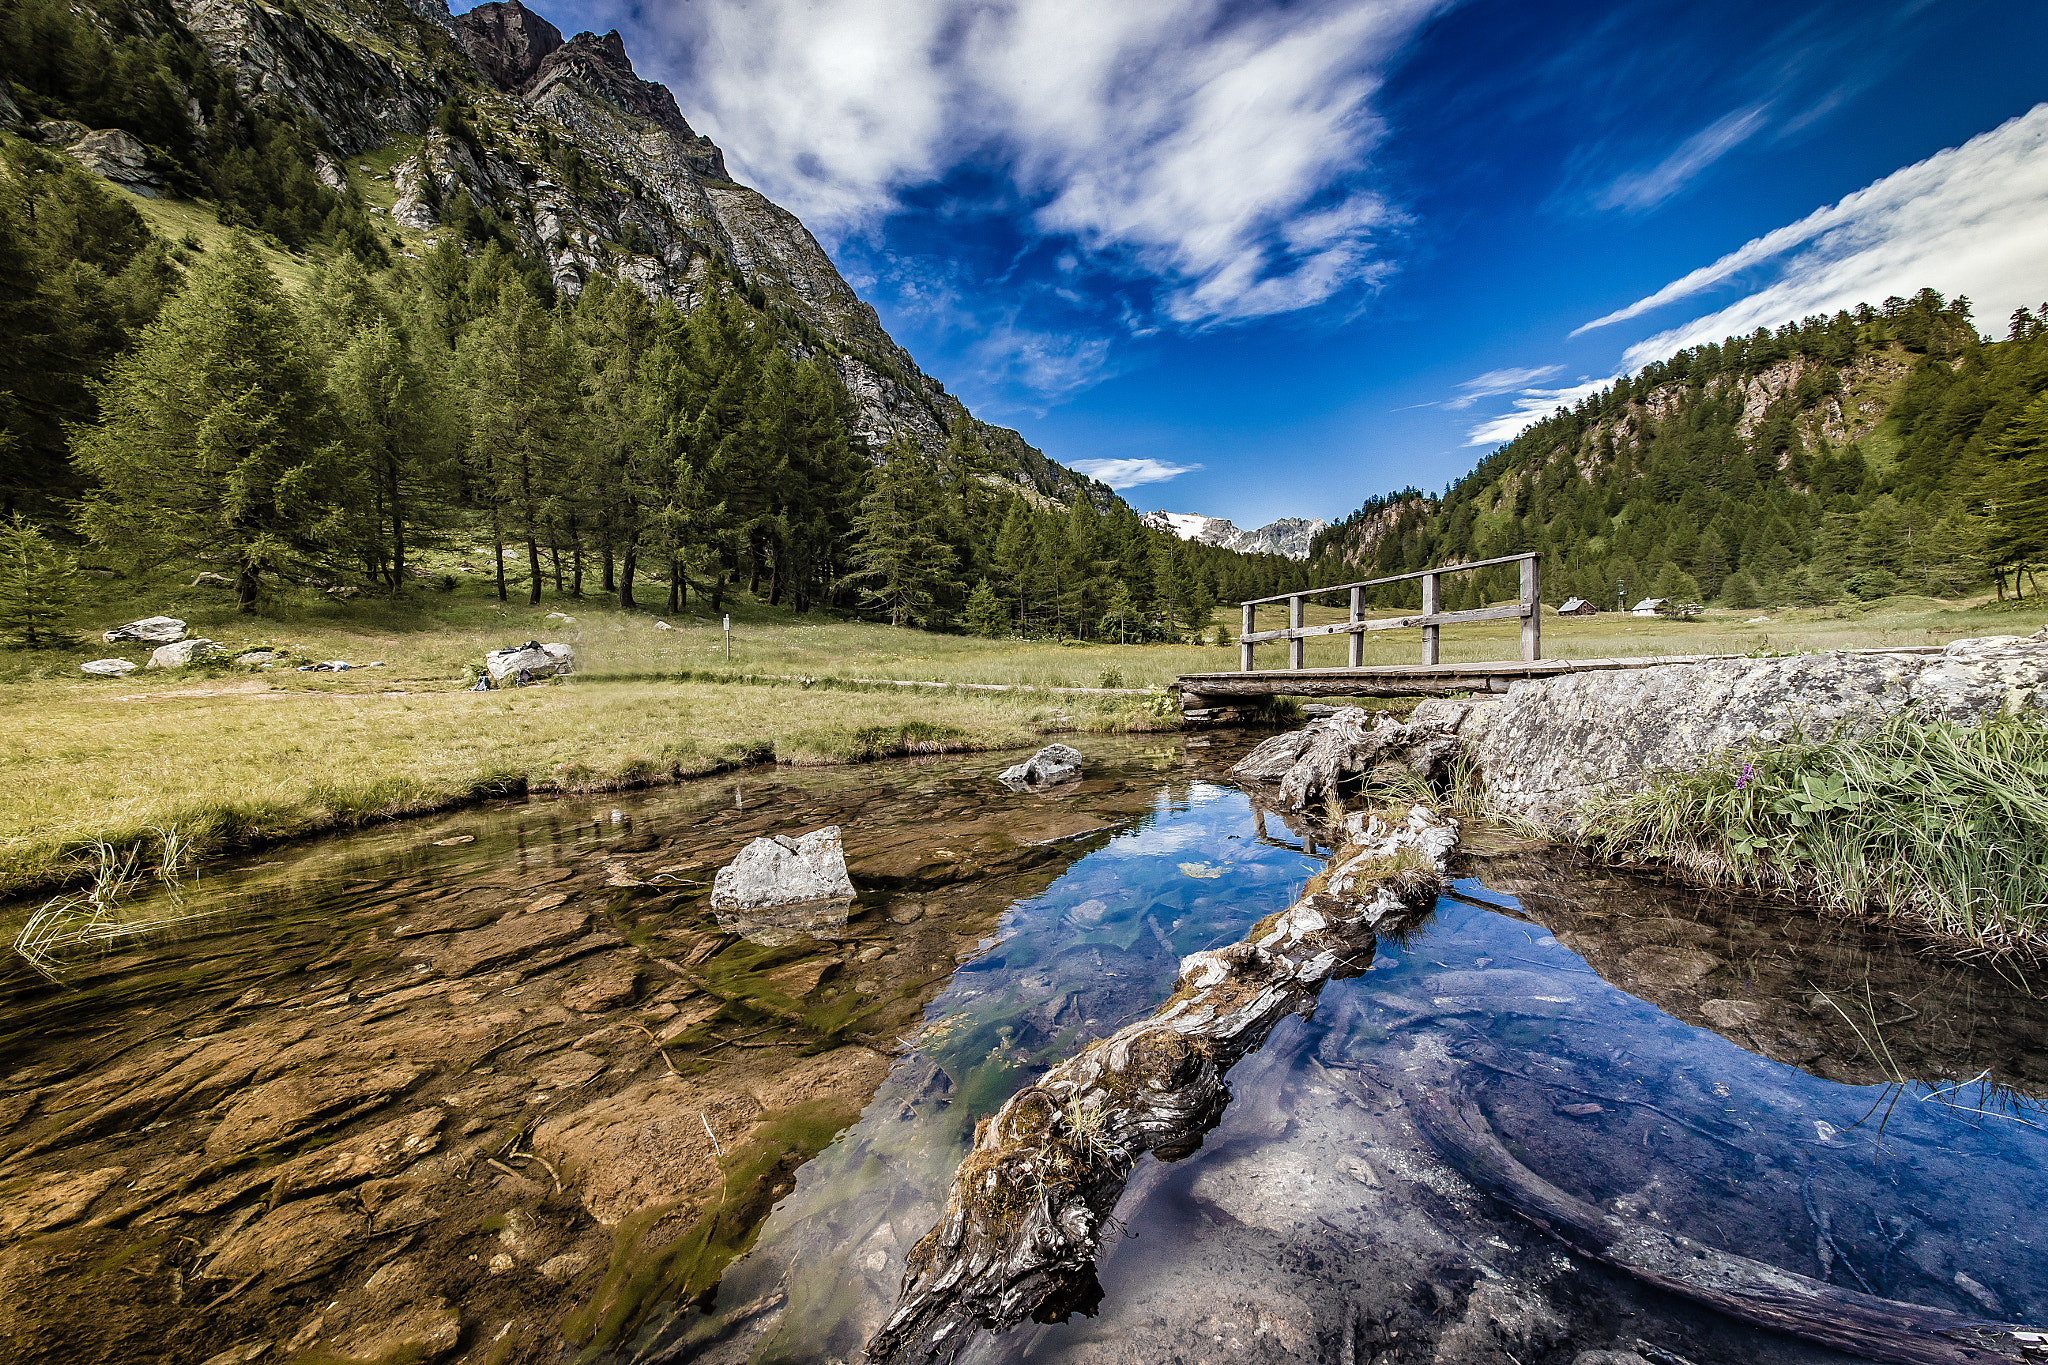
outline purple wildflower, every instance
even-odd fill
[[[1742,765],[1741,769],[1737,776],[1735,787],[1737,791],[1743,790],[1754,780],[1755,776],[1753,765],[1749,762],[1745,761]]]

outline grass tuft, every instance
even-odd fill
[[[1901,714],[1874,731],[1739,753],[1700,771],[1659,776],[1641,791],[1604,801],[1588,816],[1588,838],[1603,855],[1623,861],[1666,861],[1703,883],[1798,889],[1831,910],[1876,913],[1985,950],[2048,953],[2048,721],[2018,714],[1995,718],[1975,727]]]

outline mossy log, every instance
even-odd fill
[[[1866,1359],[1898,1365],[1961,1365],[1999,1361],[2048,1361],[2048,1330],[1969,1319],[1947,1310],[1911,1304],[1853,1291],[1720,1250],[1648,1225],[1623,1220],[1550,1184],[1510,1154],[1474,1103],[1442,1092],[1419,1092],[1409,1097],[1419,1123],[1441,1155],[1478,1187],[1535,1226],[1554,1235],[1583,1256],[1608,1265],[1646,1283],[1706,1305],[1745,1322],[1784,1332]]]
[[[1230,1098],[1224,1077],[1284,1016],[1311,1008],[1325,982],[1361,973],[1372,962],[1377,932],[1404,928],[1431,909],[1444,885],[1444,865],[1457,840],[1457,823],[1419,806],[1398,821],[1355,813],[1346,821],[1347,844],[1290,909],[1261,921],[1242,942],[1183,958],[1175,992],[1151,1018],[1126,1027],[1049,1072],[978,1125],[970,1152],[955,1174],[940,1222],[911,1249],[897,1309],[866,1346],[869,1362],[953,1361],[979,1327],[1003,1329],[1025,1320],[1062,1321],[1073,1311],[1091,1312],[1101,1297],[1094,1260],[1132,1167],[1145,1151],[1167,1161],[1191,1154],[1221,1117]]]

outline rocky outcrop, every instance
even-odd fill
[[[1903,712],[1970,723],[2005,711],[2048,714],[2048,635],[1959,640],[1936,652],[1829,653],[1758,659],[1738,658],[1518,682],[1497,702],[1469,705],[1450,722],[1475,762],[1492,803],[1540,827],[1571,831],[1588,801],[1636,786],[1651,772],[1691,770],[1744,748],[1867,730]]]
[[[103,639],[109,643],[128,641],[158,645],[178,640],[184,634],[186,623],[182,620],[161,615],[133,621],[104,632]]]
[[[1399,823],[1354,814],[1345,825],[1346,844],[1299,902],[1258,924],[1237,944],[1184,957],[1174,995],[1153,1017],[1120,1029],[1018,1093],[977,1127],[972,1148],[955,1173],[940,1220],[909,1252],[899,1306],[866,1347],[869,1362],[953,1361],[980,1327],[1003,1329],[1025,1320],[1064,1321],[1072,1311],[1091,1312],[1102,1297],[1094,1260],[1133,1165],[1146,1152],[1168,1161],[1194,1153],[1230,1103],[1224,1075],[1287,1015],[1311,1009],[1325,983],[1362,973],[1373,960],[1377,931],[1397,931],[1434,907],[1459,827],[1418,805]]]
[[[826,826],[796,838],[778,835],[755,840],[715,875],[711,901],[714,911],[755,911],[823,901],[850,899],[856,894],[848,872],[838,826]]]
[[[1044,747],[1024,762],[1012,766],[998,775],[999,781],[1015,790],[1037,789],[1081,780],[1083,756],[1068,745],[1056,743]]]
[[[539,70],[543,61],[563,45],[563,35],[548,21],[515,0],[491,0],[466,12],[456,20],[457,30],[480,75],[505,94],[521,94]]]
[[[137,195],[153,198],[162,197],[165,191],[162,178],[149,168],[149,153],[144,144],[132,134],[119,129],[91,130],[76,122],[61,120],[46,120],[35,127],[38,140],[65,152],[89,171]]]

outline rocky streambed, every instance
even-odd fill
[[[1295,903],[1324,869],[1332,831],[1260,806],[1226,776],[1253,740],[1221,733],[1154,745],[1085,741],[1086,780],[1042,792],[1005,791],[994,759],[948,759],[704,785],[603,802],[537,802],[331,841],[205,879],[189,934],[85,965],[66,988],[9,976],[0,1018],[0,1350],[8,1360],[853,1361],[896,1308],[913,1244],[934,1224],[978,1124],[1096,1042],[1153,1017],[1193,956],[1224,948]],[[1213,1129],[1122,1165],[1095,1263],[1101,1295],[1061,1321],[975,1334],[962,1358],[1098,1361],[1818,1362],[1850,1358],[1676,1295],[1530,1210],[1525,1172],[1571,1209],[1842,1291],[1996,1323],[2047,1318],[2048,1004],[1992,971],[1927,956],[1881,930],[1587,867],[1484,827],[1466,829],[1442,895],[1231,1065]],[[710,906],[711,876],[752,839],[840,825],[858,899],[843,909],[744,916]]]

